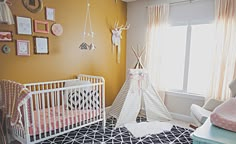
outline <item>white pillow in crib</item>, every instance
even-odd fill
[[[74,96],[75,91],[77,96],[78,91],[82,91],[80,90],[84,91],[84,90],[88,91],[92,90],[92,86],[85,86],[87,87],[78,88],[75,90],[76,89],[71,89],[65,90],[64,95],[64,104],[67,109],[67,105],[68,103],[68,108],[70,109],[74,109],[73,106],[73,102],[71,106],[71,102],[70,104],[71,101],[72,100],[67,98],[71,98],[69,97]],[[76,80],[74,81],[69,81],[65,82],[65,86],[63,87],[70,87],[82,85],[87,85],[92,83],[90,81],[86,81]]]

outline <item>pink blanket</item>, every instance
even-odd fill
[[[44,115],[44,110],[40,110],[39,113],[39,119],[37,111],[34,111],[34,121],[30,127],[29,126],[29,131],[30,135],[34,135],[34,128],[35,130],[35,134],[37,134],[51,131],[52,130],[62,128],[66,126],[69,126],[77,123],[82,122],[87,119],[93,118],[96,116],[98,116],[100,111],[99,110],[95,111],[97,110],[68,110],[68,111],[64,108],[64,118],[63,115],[63,107],[61,106],[60,106],[58,111],[58,107],[54,107],[56,108],[53,110],[53,108],[47,109],[45,109],[45,113]],[[55,111],[55,116],[52,112]],[[45,118],[45,123],[44,121]]]
[[[216,108],[210,116],[211,123],[219,127],[232,131],[236,132],[236,98],[231,98],[231,99],[225,102],[221,105]]]

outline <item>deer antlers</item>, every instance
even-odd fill
[[[129,29],[130,25],[131,24],[127,24],[127,21],[124,27],[124,25],[120,25],[119,27],[119,21],[117,21],[116,23],[115,21],[114,27],[115,29],[120,30],[125,30]]]

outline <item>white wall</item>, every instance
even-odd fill
[[[127,20],[129,24],[132,24],[130,28],[127,32],[127,41],[126,64],[126,70],[133,68],[136,62],[136,58],[131,49],[131,47],[137,48],[137,46],[142,47],[146,45],[146,36],[147,14],[147,6],[152,5],[159,4],[167,1],[165,0],[136,0],[138,1],[128,3],[127,14]],[[169,23],[172,25],[180,25],[189,23],[194,24],[203,23],[207,23],[214,20],[214,0],[198,0],[200,1],[195,1],[191,3],[174,4],[170,6],[170,10]],[[177,113],[189,116],[190,111],[189,110],[192,103],[195,103],[201,105],[203,104],[204,99],[186,95],[184,96],[179,94],[167,93],[165,103],[171,112]],[[183,0],[168,0],[171,2],[181,1]]]

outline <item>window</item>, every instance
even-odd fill
[[[162,45],[163,49],[162,65],[161,76],[161,83],[163,83],[168,90],[181,91],[181,92],[194,93],[204,95],[207,93],[207,90],[210,79],[210,74],[209,67],[211,64],[211,54],[214,47],[215,42],[214,33],[214,24],[201,24],[199,25],[173,26],[169,27],[164,37],[165,39]]]
[[[185,53],[185,49],[187,33],[187,27],[185,26],[180,26],[176,27],[169,27],[166,32],[161,45],[163,48],[161,53],[163,54],[161,66],[161,71],[162,75],[160,79],[161,83],[168,89],[182,89],[183,82],[184,76],[184,69]]]
[[[188,81],[187,90],[192,93],[206,94],[207,93],[207,89],[210,81],[210,75],[209,66],[211,66],[211,62],[212,56],[211,54],[214,47],[215,42],[214,41],[214,26],[210,24],[206,24],[202,25],[196,25],[192,26],[191,36],[190,53],[189,64]]]

